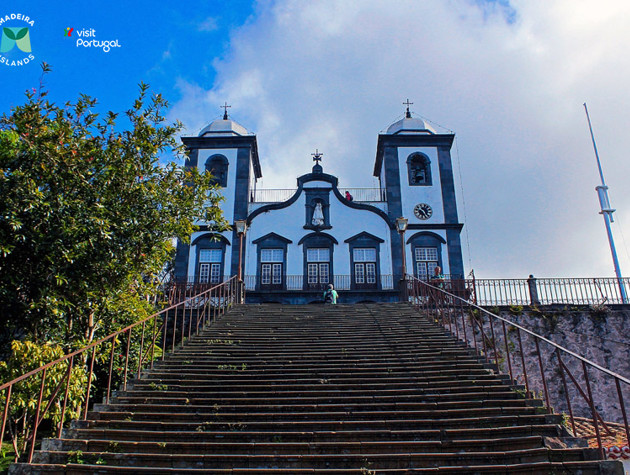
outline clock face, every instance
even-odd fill
[[[429,204],[423,203],[419,203],[421,204],[417,204],[414,208],[414,213],[417,218],[424,220],[429,219],[432,215],[432,209]]]

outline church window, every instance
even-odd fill
[[[345,240],[349,247],[350,255],[351,285],[353,289],[377,289],[381,287],[379,256],[380,246],[385,240],[364,231]]]
[[[270,233],[254,240],[252,243],[258,247],[258,256],[256,285],[258,289],[264,289],[268,290],[273,289],[277,290],[285,288],[286,284],[286,271],[287,247],[292,241],[281,236],[275,233]]]
[[[283,265],[284,257],[284,249],[261,249],[261,253],[260,257],[261,263],[261,285],[272,285],[277,286],[282,284]]]
[[[375,248],[353,248],[353,255],[355,278],[355,284],[376,284],[376,257],[377,253]]]
[[[330,249],[326,248],[309,248],[307,251],[307,277],[309,286],[320,284],[327,284],[330,280]]]
[[[422,280],[427,280],[434,274],[434,270],[438,265],[438,249],[435,247],[416,247],[414,251],[414,258],[416,269],[416,276]]]
[[[219,283],[221,279],[221,266],[223,255],[223,249],[199,249],[199,283]]]
[[[418,153],[414,153],[408,156],[407,162],[409,185],[414,186],[428,186],[432,185],[431,168],[429,159],[426,155]]]
[[[205,166],[205,170],[213,175],[213,184],[216,184],[222,187],[227,187],[228,170],[229,162],[227,158],[223,155],[216,154],[209,157],[206,161]]]

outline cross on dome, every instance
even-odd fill
[[[230,106],[232,105],[228,105],[226,101],[223,106],[219,106],[222,108],[224,108],[224,113],[223,120],[228,120],[228,116],[227,109],[232,107]]]
[[[407,106],[406,111],[406,118],[411,118],[411,115],[409,107],[411,105],[413,105],[413,103],[409,101],[408,97],[405,103],[404,101],[402,104]]]

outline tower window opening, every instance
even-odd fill
[[[409,185],[414,186],[431,186],[432,184],[430,161],[428,157],[419,153],[413,153],[408,157],[407,161]]]

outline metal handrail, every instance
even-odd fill
[[[0,431],[0,445],[2,444],[9,419],[12,389],[15,385],[41,373],[40,391],[32,422],[31,436],[25,441],[24,447],[30,446],[26,462],[31,463],[37,439],[38,426],[43,422],[46,413],[58,398],[62,387],[65,383],[65,389],[60,423],[56,429],[59,438],[64,425],[70,384],[76,356],[85,355],[84,366],[87,372],[87,386],[80,404],[84,404],[82,411],[84,421],[87,417],[96,358],[96,348],[105,343],[111,342],[107,386],[98,388],[106,395],[105,399],[108,404],[111,393],[113,366],[117,337],[127,334],[126,341],[124,375],[122,381],[124,391],[128,381],[137,372],[138,378],[144,366],[153,368],[157,339],[161,336],[162,361],[168,351],[167,343],[170,336],[171,352],[209,323],[219,318],[234,304],[242,302],[244,289],[235,276],[225,282],[208,288],[200,293],[193,293],[198,287],[193,285],[171,286],[168,292],[168,307],[141,320],[63,356],[38,368],[0,385],[0,395],[5,391]],[[58,384],[48,402],[44,405],[43,397],[47,370],[61,364],[68,365],[67,374]],[[130,363],[129,351],[132,341],[132,331],[141,327],[140,349],[136,370],[129,375]],[[16,462],[20,455],[17,443],[17,435],[12,434],[12,441],[16,454]],[[154,325],[146,342],[150,342],[145,351],[145,334],[150,321]],[[168,329],[172,329],[172,333],[166,334]]]
[[[578,435],[575,422],[574,410],[567,385],[567,376],[587,404],[590,411],[598,447],[603,459],[603,448],[601,439],[600,426],[608,432],[606,422],[596,409],[587,368],[590,367],[614,382],[627,439],[630,442],[630,428],[621,384],[625,385],[625,391],[630,390],[630,379],[608,369],[518,324],[504,318],[468,301],[469,290],[463,286],[451,287],[449,292],[444,289],[445,281],[426,282],[409,275],[405,280],[404,299],[423,312],[430,321],[439,322],[452,334],[472,347],[479,353],[495,363],[498,369],[508,373],[514,382],[520,377],[525,384],[527,395],[531,395],[531,379],[528,375],[527,369],[537,366],[547,411],[553,413],[550,390],[547,381],[551,381],[548,374],[549,368],[543,365],[540,343],[544,343],[552,348],[549,353],[549,363],[555,354],[557,361],[557,368],[560,374],[573,434]],[[563,360],[561,354],[581,363],[586,392],[583,390],[576,378]],[[523,345],[522,333],[534,340],[537,362],[526,360]],[[514,342],[510,341],[508,334],[513,332],[517,334],[518,354]],[[502,332],[495,333],[495,322],[502,326]],[[554,398],[554,405],[560,405],[561,398]],[[501,334],[503,338],[503,349],[499,348]],[[521,375],[514,375],[520,365]],[[477,333],[482,340],[477,343]],[[487,316],[488,322],[485,322],[483,316]],[[515,358],[520,355],[520,362]]]

